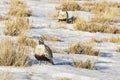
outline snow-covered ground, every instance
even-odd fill
[[[0,66],[0,75],[2,76],[4,72],[8,70],[10,72],[8,80],[52,80],[56,80],[59,78],[61,78],[66,77],[71,79],[72,80],[120,80],[120,53],[116,52],[115,50],[119,44],[116,44],[108,42],[103,42],[105,43],[94,44],[94,49],[100,50],[103,52],[102,57],[93,56],[74,54],[67,54],[64,52],[64,54],[53,53],[55,65],[47,64],[48,65],[43,64],[39,65],[37,60],[35,59],[33,55],[31,55],[31,60],[33,60],[35,64],[31,65],[33,66],[25,67],[10,67]],[[26,0],[27,4],[28,4],[28,8],[32,10],[32,16],[30,16],[30,20],[32,25],[32,29],[28,30],[27,33],[33,38],[44,35],[51,35],[60,37],[62,41],[60,42],[53,42],[47,41],[46,44],[50,46],[54,46],[58,51],[63,51],[67,48],[69,44],[75,42],[80,41],[89,40],[94,37],[98,39],[112,37],[110,36],[116,35],[120,35],[118,34],[114,34],[102,33],[96,32],[98,33],[92,33],[80,31],[74,31],[68,28],[67,29],[57,28],[51,28],[48,26],[55,26],[59,25],[57,21],[58,20],[52,20],[48,18],[48,14],[50,11],[54,11],[55,6],[59,4],[57,4],[47,2],[50,0]],[[85,60],[89,59],[95,62],[95,70],[81,69],[76,68],[72,66],[72,61],[73,59],[80,60]],[[2,4],[4,0],[1,0],[0,2],[0,6],[1,14],[4,15],[7,10],[7,6],[6,6],[3,4]],[[90,16],[91,14],[87,12],[79,12],[79,14],[85,18],[87,16],[85,15]],[[3,23],[4,22],[0,21],[0,38],[4,37],[3,36],[2,33]],[[68,24],[67,27],[73,26],[72,25],[72,24]],[[113,0],[111,1],[116,1],[120,2],[119,0]]]

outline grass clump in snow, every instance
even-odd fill
[[[69,53],[76,54],[80,54],[91,55],[100,56],[102,54],[98,51],[93,51],[92,46],[90,44],[82,43],[79,42],[79,43],[70,44],[68,47],[67,52]]]
[[[73,1],[64,1],[59,4],[61,5],[55,8],[58,10],[60,10],[64,8],[64,10],[70,11],[81,10],[82,8],[76,1],[72,0]]]
[[[86,30],[87,26],[88,28],[88,24],[87,21],[86,21],[83,19],[79,17],[77,18],[76,19],[74,23],[74,29],[77,30],[84,30],[82,31]]]
[[[69,78],[65,77],[63,78],[59,78],[56,80],[72,80]]]
[[[104,38],[100,40],[95,39],[97,38],[93,38],[92,37],[91,42],[98,42],[96,43],[106,42],[119,43],[120,43],[120,37],[118,36],[113,36],[109,38]]]
[[[109,26],[109,24],[107,23],[98,24],[91,22],[86,21],[83,19],[79,17],[79,18],[76,19],[74,23],[74,27],[73,25],[74,30],[88,31],[91,32],[98,32],[111,33],[120,33],[120,29],[118,28]]]
[[[44,35],[42,38],[47,41],[61,41],[61,39],[59,37],[55,36]]]
[[[26,3],[22,0],[10,0],[9,4],[12,6],[19,6],[26,7]]]
[[[113,8],[118,9],[120,8],[120,3],[118,2],[108,2],[104,0],[100,2],[92,2],[88,1],[83,3],[82,6],[83,6],[87,8],[93,13],[97,14],[106,13],[106,11],[110,10],[108,11],[111,13],[108,13],[108,15],[117,11],[118,13],[118,10],[115,11],[116,10],[111,10],[111,9],[115,9]]]
[[[97,2],[92,3],[89,1],[87,1],[83,3],[82,6],[90,6],[88,7],[93,6],[95,6],[93,5]]]
[[[92,18],[91,17],[91,22],[96,23],[107,23],[112,21],[114,19],[112,18],[107,18],[103,16],[98,15],[100,16],[97,15],[95,16]]]
[[[3,39],[5,40],[0,40],[0,56],[1,54],[0,59],[0,66],[27,66],[28,64],[28,56],[25,54],[29,54],[25,52],[30,52],[23,49],[21,49],[19,48],[16,52],[16,47],[14,43],[13,44],[13,40],[9,39]]]
[[[17,7],[14,6],[10,7],[10,8],[7,14],[13,16],[22,17],[26,17],[31,15],[31,11],[26,8],[22,7]]]
[[[118,36],[113,36],[108,40],[111,42],[116,43],[120,43],[120,37]]]
[[[18,34],[17,41],[18,46],[32,46],[30,47],[35,48],[37,44],[34,40],[29,38],[26,34],[20,34],[19,36]]]
[[[10,5],[10,6],[9,10],[7,14],[13,16],[22,17],[26,17],[31,15],[31,11],[30,10],[26,8],[26,3],[24,1],[18,0],[11,0]]]
[[[18,18],[7,20],[5,23],[5,28],[3,33],[6,35],[8,35],[15,36],[19,34],[24,30],[30,29],[31,27],[31,25],[29,23],[29,19],[28,18],[24,18],[16,17]]]
[[[120,52],[120,47],[117,47],[116,51],[119,52]]]
[[[114,2],[109,2],[103,1],[99,3],[93,3],[93,7],[94,6],[92,10],[92,12],[96,14],[103,13],[111,7],[114,8],[112,7],[116,8],[120,8],[120,3]]]
[[[0,14],[0,20],[9,20],[10,18],[6,16],[1,16]]]
[[[0,80],[8,80],[8,75],[9,77],[9,71],[8,70],[4,72],[0,78]],[[10,80],[15,80],[13,79],[9,79]]]
[[[115,22],[117,19],[115,17],[120,15],[119,12],[120,14],[120,9],[113,8],[111,9],[106,9],[104,13],[95,15],[91,20],[91,22],[102,23],[106,23]],[[98,18],[98,16],[99,16],[99,17]]]
[[[108,38],[104,38],[99,40],[95,38],[92,38],[91,41],[92,42],[100,43],[105,42],[109,41],[108,40]]]
[[[85,61],[85,62],[81,60],[80,61],[74,60],[73,61],[73,66],[77,68],[83,68],[87,69],[94,70],[95,66],[95,65],[92,61],[88,59],[88,60]]]
[[[49,12],[48,13],[48,18],[51,19],[57,20],[58,18],[58,11],[51,11]]]

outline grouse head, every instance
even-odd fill
[[[39,44],[44,44],[44,42],[43,38],[40,37],[39,40]]]

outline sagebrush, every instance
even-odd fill
[[[28,59],[29,59],[28,55],[25,55],[30,53],[26,53],[30,51],[28,51],[23,48],[19,48],[17,49],[13,40],[9,39],[3,39],[5,40],[0,40],[0,56],[1,54],[0,59],[0,66],[28,66]]]
[[[16,17],[18,18],[13,19],[15,18],[11,19],[10,19],[6,21],[5,20],[5,25],[4,32],[2,32],[6,35],[8,35],[15,36],[19,34],[24,30],[30,29],[31,27],[31,25],[29,23],[29,19],[28,18],[24,18]]]

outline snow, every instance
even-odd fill
[[[33,52],[30,57],[33,62],[35,63],[28,67],[18,67],[4,66],[0,66],[0,76],[2,76],[4,72],[8,70],[10,72],[8,80],[9,80],[12,78],[16,80],[56,80],[59,78],[61,78],[66,77],[71,79],[72,80],[120,80],[120,53],[115,51],[118,45],[119,47],[120,45],[118,44],[117,44],[109,42],[103,42],[105,43],[101,43],[95,44],[93,45],[95,50],[101,50],[103,53],[101,57],[95,56],[83,55],[75,54],[71,54],[63,53],[65,54],[53,53],[54,59],[53,57],[53,61],[55,62],[55,65],[41,63],[43,64],[39,65],[38,62],[33,55]],[[42,36],[43,35],[49,35],[56,36],[60,37],[62,41],[60,42],[44,42],[49,46],[54,46],[57,50],[62,52],[63,51],[67,48],[70,43],[72,43],[80,41],[80,40],[83,41],[89,40],[94,37],[95,38],[99,39],[106,38],[110,38],[111,36],[115,36],[119,35],[120,36],[119,34],[102,33],[96,32],[98,33],[94,33],[79,31],[73,31],[71,27],[73,25],[71,24],[67,24],[67,29],[51,28],[48,27],[51,26],[56,26],[58,25],[56,20],[54,20],[48,19],[48,12],[54,10],[54,7],[59,4],[52,3],[48,3],[48,0],[26,0],[27,4],[28,4],[28,8],[32,10],[32,15],[33,16],[29,17],[32,27],[33,28],[27,31],[27,32],[31,38],[38,39],[38,37]],[[72,60],[81,60],[85,61],[86,60],[89,59],[95,62],[95,70],[82,69],[76,68],[72,65]],[[2,10],[0,14],[5,15],[7,10],[5,6],[1,3],[6,0],[0,0],[0,10]],[[91,14],[87,12],[78,12],[83,18],[87,18],[92,15]],[[2,21],[0,21],[0,39],[2,39],[6,36],[3,36],[2,30],[3,26],[4,26]],[[113,0],[111,1],[116,1],[120,2],[120,0]],[[74,13],[70,12],[68,13],[72,14]],[[110,1],[112,0],[108,0]]]

